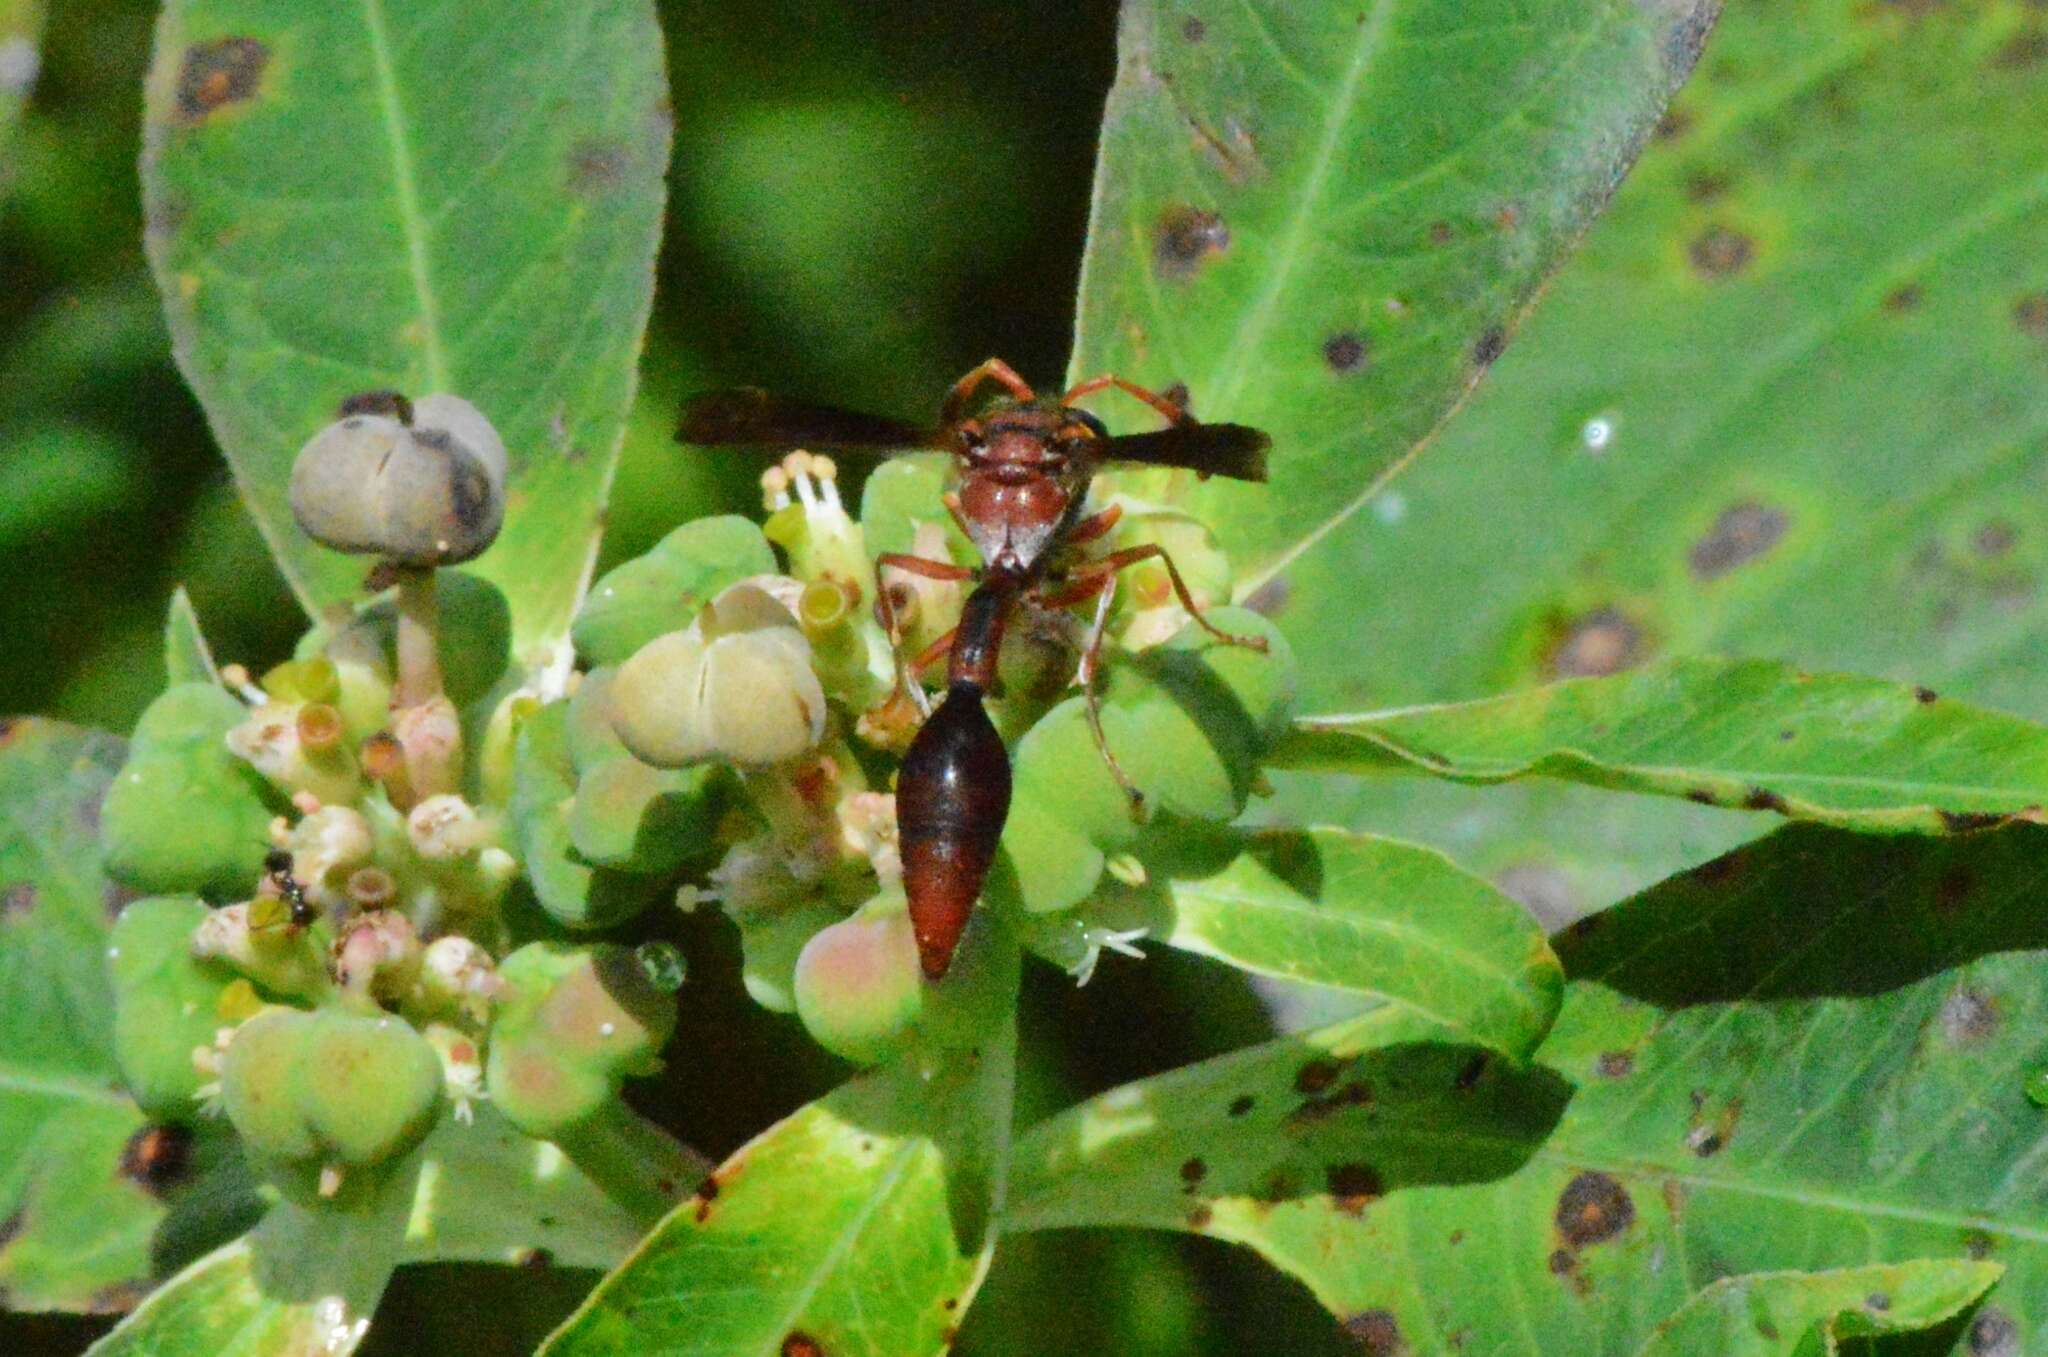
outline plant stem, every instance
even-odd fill
[[[615,1202],[648,1226],[660,1219],[700,1183],[714,1167],[711,1162],[626,1106],[622,1100],[612,1099],[601,1111],[553,1139],[572,1162]]]
[[[396,570],[397,637],[397,678],[391,705],[400,709],[418,706],[443,693],[443,681],[439,662],[437,574],[433,567],[401,566]]]

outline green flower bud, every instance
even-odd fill
[[[289,495],[295,519],[309,536],[339,551],[374,555],[404,566],[437,566],[469,560],[491,545],[501,525],[505,506],[506,450],[496,431],[472,404],[453,395],[432,395],[411,403],[410,414],[351,413],[322,429],[303,447],[293,466]]]
[[[238,1027],[227,1049],[222,1070],[222,1095],[225,1112],[252,1155],[294,1162],[313,1159],[322,1148],[301,1106],[300,1078],[316,1022],[313,1013],[291,1008],[270,1008]]]
[[[908,1048],[926,999],[914,936],[901,891],[880,894],[854,915],[820,930],[804,946],[795,967],[794,992],[797,1012],[807,1031],[825,1048],[855,1063],[876,1064]]]
[[[726,587],[746,577],[775,571],[775,556],[757,524],[736,515],[696,520],[674,530],[645,555],[617,566],[599,579],[573,621],[572,638],[578,655],[590,666],[617,666],[658,636],[687,627],[706,603]]]
[[[492,1100],[513,1124],[531,1135],[549,1139],[601,1111],[627,1076],[651,1073],[659,1068],[658,1054],[674,1030],[676,999],[652,978],[630,949],[610,944],[575,949],[535,942],[506,957],[499,970],[507,989],[492,1031],[485,1076]]]
[[[337,709],[327,704],[273,702],[256,709],[225,735],[228,748],[287,794],[307,793],[323,804],[347,804],[357,799],[364,788],[355,759],[343,739],[343,721]]]
[[[210,1047],[222,1022],[221,995],[234,976],[227,968],[192,955],[193,935],[211,911],[194,897],[161,897],[133,901],[122,911],[112,930],[107,955],[115,1002],[114,1049],[123,1080],[144,1114],[154,1121],[188,1121],[196,1110],[195,1097],[206,1078],[194,1064],[194,1050]]]
[[[195,892],[221,898],[248,889],[267,839],[272,812],[260,777],[226,748],[225,736],[246,716],[246,708],[223,690],[207,683],[175,684],[150,705],[136,728],[126,763],[110,788],[102,809],[101,836],[104,869],[117,881],[141,891],[164,894]]]
[[[823,690],[811,666],[810,646],[789,611],[754,584],[740,584],[726,590],[689,629],[655,639],[623,664],[610,692],[614,728],[631,752],[657,767],[679,767],[712,757],[753,765],[781,762],[806,752],[822,740],[826,708]]]

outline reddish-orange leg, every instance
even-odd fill
[[[950,391],[942,407],[940,424],[948,427],[958,423],[970,397],[979,386],[990,380],[999,381],[1021,403],[1028,404],[1036,400],[1035,392],[1011,366],[999,358],[990,358],[962,377]]]
[[[1178,425],[1188,422],[1190,417],[1185,409],[1160,395],[1113,374],[1104,374],[1083,381],[1066,392],[1062,399],[1062,404],[1071,405],[1080,398],[1114,387],[1147,404],[1166,418],[1171,425]]]
[[[1147,543],[1117,551],[1083,563],[1069,573],[1075,579],[1115,573],[1149,559],[1158,559],[1166,570],[1177,599],[1193,620],[1218,641],[1263,652],[1268,648],[1265,638],[1227,633],[1212,624],[1194,600],[1170,555],[1157,543]]]
[[[948,582],[961,582],[973,579],[974,571],[950,562],[939,562],[903,553],[881,553],[875,563],[877,605],[885,631],[889,639],[896,672],[896,695],[908,694],[923,716],[930,716],[930,704],[921,684],[912,683],[900,649],[901,635],[883,571],[890,567],[925,578]],[[950,646],[953,633],[949,633],[943,640]],[[920,664],[930,662],[921,656]]]

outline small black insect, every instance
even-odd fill
[[[266,854],[263,865],[266,880],[289,907],[288,925],[294,929],[302,929],[311,925],[319,916],[319,909],[307,899],[302,886],[293,873],[293,859],[290,853],[281,849],[273,849]]]

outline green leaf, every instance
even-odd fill
[[[197,682],[220,683],[219,673],[188,593],[182,585],[174,591],[165,628],[165,660],[169,683]]]
[[[1146,0],[1123,9],[1119,71],[1106,114],[1071,377],[1112,370],[1161,391],[1184,384],[1198,417],[1251,423],[1273,434],[1272,485],[1263,491],[1173,472],[1124,479],[1142,495],[1174,494],[1210,525],[1255,584],[1357,508],[1370,487],[1420,447],[1500,353],[1538,287],[1601,207],[1695,58],[1716,10],[1712,0],[1542,0],[1373,0],[1365,4]]]
[[[241,1357],[346,1356],[358,1347],[396,1263],[399,1239],[413,1195],[414,1174],[399,1170],[358,1210],[343,1210],[326,1204],[316,1211],[287,1201],[276,1204],[252,1232],[200,1259],[157,1290],[122,1323],[88,1350],[88,1357],[212,1357],[229,1352]]]
[[[405,1232],[404,1262],[462,1261],[518,1264],[542,1257],[561,1267],[607,1269],[619,1263],[644,1231],[641,1223],[605,1196],[554,1146],[522,1136],[487,1104],[476,1104],[470,1124],[443,1117],[422,1147],[418,1194]]]
[[[37,720],[0,722],[0,1223],[0,1286],[12,1309],[119,1311],[135,1301],[160,1265],[216,1243],[248,1210],[247,1184],[228,1138],[214,1132],[149,1126],[121,1087],[112,1044],[113,1004],[103,958],[111,914],[126,898],[99,873],[94,828],[106,788],[121,760],[121,743],[111,737]]]
[[[914,1056],[863,1076],[780,1122],[735,1153],[608,1278],[542,1350],[551,1357],[636,1353],[785,1357],[798,1353],[874,1357],[942,1350],[987,1269],[1007,1163],[1014,1032],[984,1046],[927,1062]]]
[[[1814,1273],[1767,1273],[1725,1278],[1708,1286],[1655,1331],[1638,1357],[1687,1357],[1708,1353],[1731,1357],[1796,1357],[1821,1351],[1833,1357],[1842,1338],[1917,1331],[1951,1318],[1982,1295],[2004,1271],[1998,1263],[1925,1258],[1901,1264],[1869,1266]]]
[[[1616,790],[1678,796],[1704,804],[1760,810],[1867,831],[1955,831],[2048,804],[2048,727],[1941,698],[1931,690],[1854,676],[1807,674],[1775,662],[1694,658],[1673,661],[1612,677],[1571,680],[1493,699],[1361,715],[1308,718],[1281,757],[1295,767],[1370,772],[1394,767],[1482,785],[1541,775]]]
[[[496,425],[511,455],[510,504],[498,545],[473,566],[512,600],[517,654],[530,663],[566,630],[590,568],[650,300],[670,128],[659,31],[646,0],[542,4],[484,23],[462,5],[361,0],[315,8],[275,0],[176,0],[163,13],[149,85],[144,179],[149,255],[165,300],[178,358],[284,571],[310,612],[359,590],[365,564],[317,547],[295,529],[285,496],[294,455],[348,395],[375,389],[462,394]]]
[[[2048,174],[2048,73],[2034,16],[2006,4],[1879,5],[1827,0],[1797,8],[1745,6],[1728,11],[1660,134],[1485,388],[1388,495],[1291,566],[1264,598],[1303,660],[1305,710],[1352,711],[1469,697],[1691,653],[1762,654],[1812,670],[1876,674],[2030,717],[2045,718],[2048,536],[2030,511],[2034,451],[2048,422],[2045,314]],[[1751,819],[1534,787],[1475,797],[1458,789],[1287,778],[1278,809],[1438,842],[1485,870],[1546,876],[1579,907],[1613,898],[1755,834]]]
[[[2006,1275],[1969,1324],[1969,1353],[2021,1353],[2048,1331],[2048,1197],[2033,1166],[2048,1149],[2048,1115],[2026,1098],[2028,1078],[2048,1065],[2048,928],[2038,904],[2048,828],[2018,822],[1977,836],[1869,837],[1800,824],[1655,888],[1557,939],[1570,981],[1563,1010],[1529,1071],[1474,1063],[1448,1082],[1420,1033],[1353,1034],[1359,1059],[1309,1076],[1305,1053],[1331,1037],[1290,1038],[1110,1092],[1019,1141],[1011,1226],[1130,1224],[1196,1229],[1250,1245],[1301,1280],[1374,1352],[1440,1351],[1462,1332],[1465,1353],[1559,1351],[1627,1357],[1697,1289],[1728,1275],[1968,1256],[2004,1264]],[[1167,1210],[1168,1187],[1189,1155],[1204,1156],[1208,1171]],[[1392,1077],[1374,1068],[1400,1057],[1419,1064]],[[1369,1186],[1376,1176],[1385,1192],[1341,1193],[1331,1183]]]
[[[1106,880],[1089,918],[1112,928],[1140,926],[1165,943],[1260,974],[1379,996],[1435,1024],[1447,1039],[1483,1045],[1520,1060],[1534,1049],[1555,1017],[1563,986],[1562,971],[1537,925],[1519,905],[1429,848],[1333,829],[1190,837],[1172,853],[1146,857],[1147,883],[1134,887]]]

